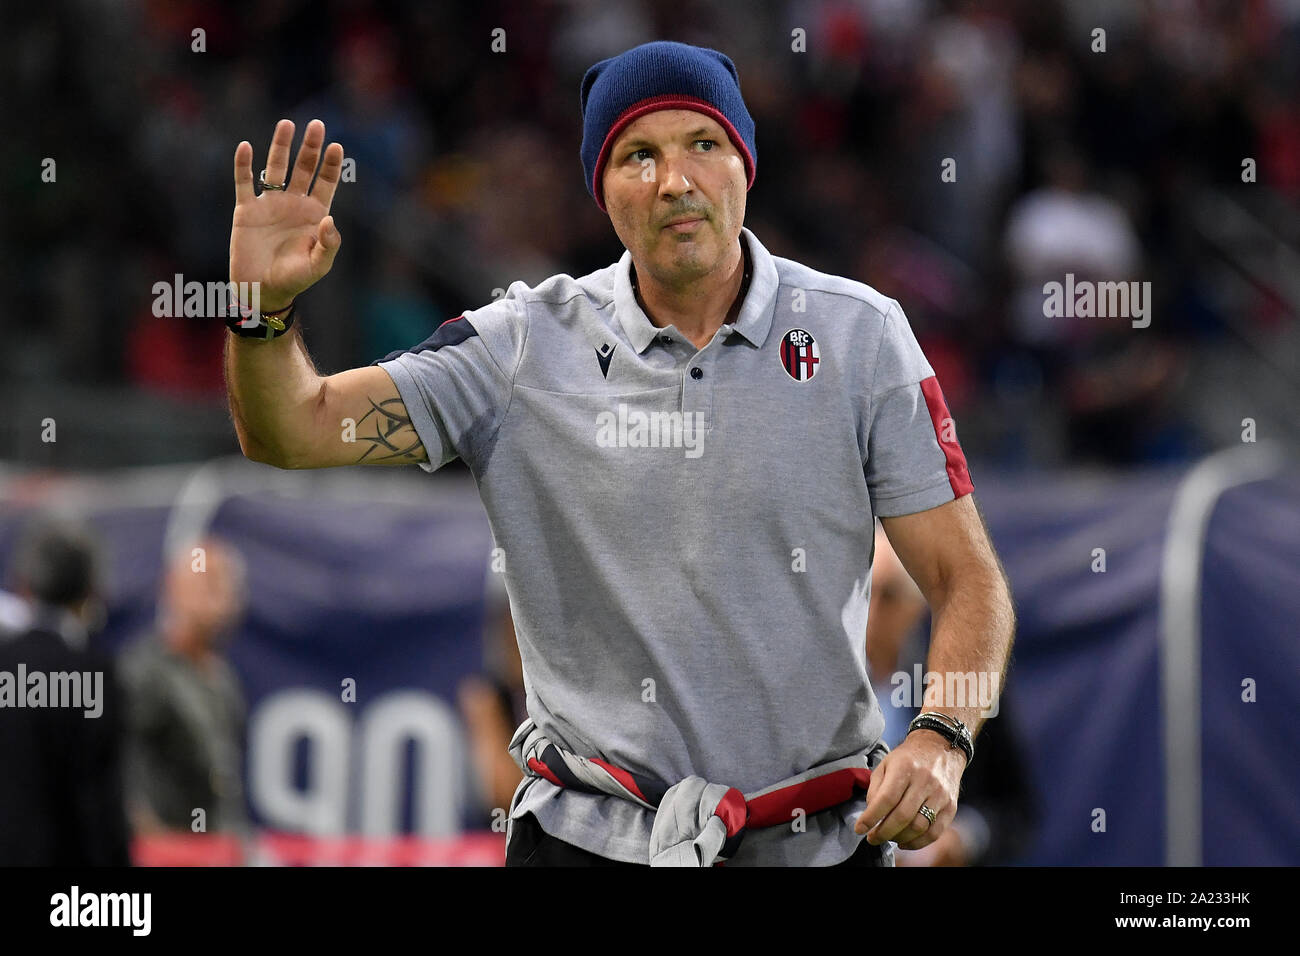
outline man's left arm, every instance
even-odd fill
[[[937,507],[907,515],[881,518],[885,531],[900,560],[925,595],[931,609],[931,638],[926,670],[938,678],[927,690],[922,712],[940,712],[966,724],[974,736],[993,706],[1005,672],[1015,630],[1014,609],[1007,580],[971,494],[965,494]],[[918,849],[938,840],[954,818],[966,755],[935,730],[915,730],[873,770],[866,809],[854,827],[874,845],[893,839],[902,849]],[[952,695],[957,699],[943,699],[947,688],[978,691],[981,686],[991,690],[995,700],[980,701],[980,693]],[[932,824],[918,812],[923,804],[937,814]]]

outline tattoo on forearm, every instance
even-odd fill
[[[376,403],[371,397],[366,396],[372,408],[357,422],[358,434],[356,440],[370,442],[368,446],[356,461],[395,461],[416,462],[420,460],[421,442],[399,396]],[[374,434],[360,435],[360,430],[367,420],[371,421]]]

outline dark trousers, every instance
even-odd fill
[[[506,867],[580,866],[641,867],[645,865],[608,859],[563,841],[545,832],[531,813],[527,813],[513,821],[511,837],[507,846]],[[893,865],[893,854],[885,855],[885,846],[872,846],[864,838],[852,856],[835,866],[842,867],[877,867]]]

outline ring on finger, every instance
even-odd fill
[[[278,185],[269,183],[266,178],[267,171],[263,168],[258,180],[258,184],[263,190],[282,191],[286,189],[286,185],[282,183]]]
[[[923,804],[919,809],[919,813],[925,817],[931,825],[934,823],[937,815],[935,811]]]

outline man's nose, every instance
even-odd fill
[[[689,164],[680,159],[675,160],[665,157],[661,161],[660,167],[659,192],[660,196],[678,196],[693,191],[692,174],[688,169]]]

